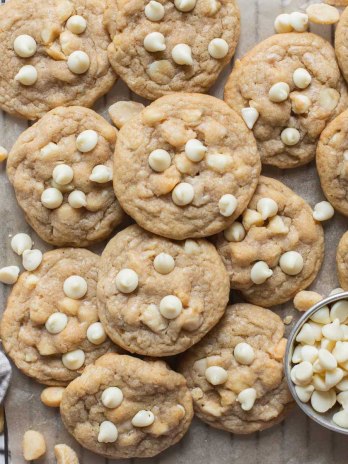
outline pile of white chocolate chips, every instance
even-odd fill
[[[303,325],[296,338],[296,342],[292,356],[291,380],[295,384],[295,388],[298,398],[305,403],[310,401],[313,409],[319,413],[326,413],[338,403],[343,407],[338,411],[334,413],[332,419],[335,424],[343,428],[348,428],[348,300],[340,300],[331,305],[331,308],[324,306],[313,314],[307,322]]]

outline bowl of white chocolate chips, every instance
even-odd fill
[[[340,292],[323,299],[309,309],[299,320],[292,330],[287,343],[285,362],[285,372],[290,390],[299,407],[312,419],[321,425],[331,430],[348,435],[348,292]]]

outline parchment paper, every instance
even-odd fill
[[[181,464],[228,464],[232,463],[253,464],[257,463],[268,464],[342,464],[348,462],[347,438],[324,429],[310,420],[297,409],[281,424],[269,430],[247,436],[234,435],[213,429],[198,420],[194,421],[189,432],[180,443],[153,459],[109,461],[83,450],[65,430],[56,410],[45,407],[39,399],[42,387],[14,369],[12,384],[6,402],[6,412],[12,464],[22,464],[21,443],[23,434],[29,427],[41,431],[46,438],[48,453],[39,463],[54,463],[53,446],[58,443],[67,443],[76,450],[82,464],[132,463]],[[297,10],[306,6],[303,0],[239,0],[242,18],[242,31],[236,57],[240,57],[257,43],[273,33],[273,23],[277,14]],[[23,214],[16,202],[13,191],[5,174],[5,165],[0,166],[0,267],[21,262],[9,247],[11,235],[20,232],[29,232],[35,240],[35,246],[43,251],[49,249],[26,224]],[[338,241],[347,227],[347,219],[336,213],[334,219],[325,224],[326,245],[325,262],[318,277],[311,288],[325,294],[338,285],[336,274],[335,254]],[[308,201],[312,206],[323,198],[314,162],[309,165],[293,170],[284,170],[264,168],[263,173],[279,179]],[[28,127],[28,123],[1,113],[0,118],[0,144],[10,149],[19,134]],[[94,109],[106,118],[108,106],[118,100],[131,99],[143,101],[128,90],[125,84],[119,81],[111,93],[96,104]],[[209,93],[221,98],[225,81],[232,68],[232,62]],[[327,39],[333,41],[334,31],[330,26],[312,26],[311,30],[318,33]],[[291,303],[275,309],[282,317],[292,313],[295,322],[299,315]],[[4,309],[9,289],[2,286],[0,304]]]

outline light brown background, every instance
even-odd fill
[[[348,438],[328,431],[311,421],[297,409],[280,425],[264,432],[245,436],[238,436],[218,431],[196,420],[182,442],[153,459],[108,461],[84,450],[66,433],[59,417],[58,412],[42,405],[39,398],[42,387],[21,374],[15,368],[11,388],[6,401],[6,411],[9,434],[9,442],[13,464],[20,464],[24,463],[21,453],[21,440],[25,430],[32,428],[43,432],[47,440],[48,450],[46,457],[36,462],[43,463],[55,463],[52,450],[55,443],[68,443],[78,452],[81,464],[133,463],[138,464],[229,464],[233,462],[244,464],[268,463],[277,464],[342,464],[348,462]],[[282,12],[289,12],[306,6],[305,0],[239,0],[242,18],[242,32],[236,56],[240,57],[255,44],[273,33],[273,23],[276,15]],[[13,191],[6,176],[4,163],[0,168],[0,267],[21,262],[9,247],[11,235],[20,232],[29,232],[35,240],[35,246],[43,250],[49,249],[30,229],[26,223],[22,212],[16,203]],[[334,219],[325,225],[326,244],[325,261],[318,278],[312,288],[325,294],[338,285],[335,266],[335,252],[339,238],[347,228],[347,219],[336,213]],[[312,205],[323,199],[314,162],[307,166],[293,170],[263,169],[264,174],[276,177],[306,199]],[[19,134],[29,125],[24,122],[0,112],[0,144],[10,149]],[[128,99],[141,100],[129,91],[122,82],[118,82],[112,92],[95,105],[96,111],[107,117],[107,108],[117,100]],[[230,64],[210,93],[221,98],[223,94],[224,83],[234,63]],[[332,41],[334,34],[333,28],[329,26],[323,27],[313,26],[311,30]],[[276,310],[283,314],[294,314],[294,322],[298,316],[290,303]],[[0,290],[0,307],[5,308],[6,297],[10,289],[3,286]]]

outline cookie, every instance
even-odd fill
[[[168,93],[184,91],[189,92],[205,92],[211,87],[224,67],[229,63],[233,55],[238,41],[240,25],[239,9],[235,0],[194,0],[156,1],[140,0],[132,3],[122,0],[108,0],[105,16],[105,23],[113,40],[108,49],[109,60],[115,71],[127,84],[132,91],[147,99],[154,100]]]
[[[224,98],[227,103],[240,114],[244,114],[245,119],[253,131],[263,163],[281,168],[292,168],[306,164],[314,158],[318,139],[327,122],[334,118],[348,106],[347,90],[338,68],[331,44],[315,34],[307,33],[285,33],[272,36],[255,46],[242,60],[237,62],[226,84]]]
[[[217,326],[200,342],[184,354],[180,363],[179,370],[185,376],[194,401],[194,409],[197,416],[205,422],[214,427],[238,434],[246,434],[266,429],[280,422],[291,408],[293,400],[287,386],[283,370],[283,361],[286,344],[284,336],[284,326],[279,316],[269,310],[249,304],[241,303],[228,307],[224,316]]]
[[[338,245],[336,257],[337,268],[338,278],[341,286],[344,290],[348,290],[348,232],[346,232],[341,238]]]
[[[81,107],[60,107],[51,111],[40,120],[21,134],[10,152],[7,163],[7,172],[16,194],[17,199],[26,216],[28,222],[43,240],[57,246],[88,246],[106,238],[121,221],[123,216],[121,208],[115,197],[112,185],[112,160],[116,137],[116,129],[94,111]]]
[[[32,120],[40,118],[47,112],[55,107],[74,105],[91,106],[98,98],[109,90],[117,79],[108,61],[107,48],[110,42],[109,36],[103,25],[103,16],[106,0],[48,0],[44,2],[40,0],[12,0],[1,7],[0,14],[0,53],[2,57],[2,63],[0,71],[0,108],[14,115]]]
[[[326,197],[335,209],[346,216],[348,216],[348,143],[347,139],[348,133],[348,111],[344,111],[327,126],[322,133],[317,147],[316,162],[318,172],[323,191]]]
[[[91,363],[111,349],[111,345],[98,319],[96,293],[99,256],[87,250],[67,248],[50,251],[43,255],[43,260],[39,268],[33,272],[23,272],[12,290],[1,323],[1,337],[4,349],[9,356],[23,373],[46,385],[64,386],[80,374],[85,366]]]
[[[183,93],[170,95],[160,98],[126,123],[119,132],[114,161],[114,187],[116,195],[125,211],[143,228],[159,235],[178,240],[195,237],[205,237],[221,231],[234,221],[246,207],[256,187],[260,171],[260,161],[254,138],[245,126],[241,118],[222,101],[208,95]]]
[[[240,290],[248,302],[267,307],[283,303],[293,298],[295,294],[309,286],[315,278],[321,266],[324,255],[324,236],[322,226],[313,219],[313,213],[310,207],[301,197],[277,180],[261,176],[257,189],[248,207],[240,218],[229,228],[219,235],[217,242],[217,248],[229,273],[231,288]]]
[[[183,242],[176,242],[146,232],[136,225],[132,225],[118,234],[108,243],[101,257],[98,286],[99,316],[110,338],[117,344],[131,352],[151,356],[169,356],[184,351],[198,341],[217,323],[224,313],[229,297],[229,279],[223,264],[214,246],[205,240],[187,240]]]
[[[188,429],[193,416],[192,399],[183,376],[169,369],[163,361],[144,361],[127,355],[106,354],[97,360],[95,364],[87,367],[81,376],[70,383],[64,392],[60,408],[62,419],[67,429],[83,447],[108,458],[152,457],[178,442]]]

